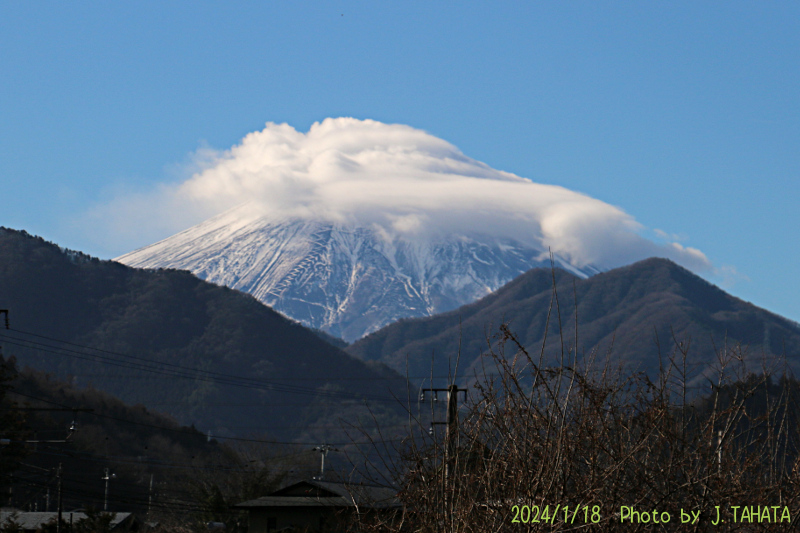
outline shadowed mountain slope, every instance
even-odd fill
[[[69,377],[75,385],[91,384],[130,403],[139,403],[220,435],[267,434],[282,438],[334,439],[339,418],[351,419],[361,411],[365,400],[378,406],[378,412],[389,412],[395,404],[386,388],[403,380],[380,365],[365,364],[320,339],[313,332],[271,310],[248,295],[202,281],[186,271],[143,270],[65,250],[22,232],[0,228],[0,308],[9,309],[11,330],[0,329],[0,341],[7,355],[15,355],[20,365]]]
[[[104,504],[103,484],[99,483],[108,468],[115,475],[108,503],[111,511],[146,511],[152,492],[148,491],[149,476],[155,474],[161,494],[168,497],[156,496],[153,509],[157,512],[164,508],[168,498],[181,500],[174,508],[197,506],[185,493],[186,480],[199,470],[213,469],[222,464],[235,468],[237,457],[232,450],[216,441],[208,442],[206,436],[195,428],[179,426],[173,419],[148,410],[142,406],[129,406],[108,394],[89,388],[77,389],[44,373],[27,370],[17,373],[12,362],[0,359],[0,365],[9,381],[2,384],[8,388],[0,412],[14,414],[23,420],[24,434],[10,432],[7,426],[0,427],[0,434],[25,448],[20,462],[13,461],[14,475],[0,479],[9,506],[54,511],[56,502],[52,501],[48,510],[46,491],[58,491],[55,473],[59,465],[63,465],[63,505],[65,509],[93,507],[102,508]],[[9,446],[4,446],[3,453],[5,462]],[[24,440],[42,440],[33,444]]]
[[[448,313],[424,319],[404,320],[380,330],[351,345],[346,351],[365,360],[382,361],[399,371],[405,371],[408,356],[410,376],[426,375],[431,373],[431,357],[435,357],[433,375],[446,375],[461,346],[459,375],[471,374],[477,367],[502,322],[507,324],[524,346],[538,357],[547,330],[546,359],[549,363],[557,362],[561,352],[559,314],[566,349],[575,345],[575,317],[577,312],[578,357],[582,360],[594,352],[602,362],[608,352],[615,367],[620,365],[627,371],[645,371],[653,375],[659,370],[659,354],[665,359],[674,349],[677,341],[688,347],[688,371],[695,379],[714,363],[719,350],[741,345],[751,361],[785,355],[794,369],[800,354],[800,325],[738,299],[669,260],[653,258],[584,279],[580,279],[562,270],[535,269],[520,276],[494,293],[474,303]],[[553,299],[553,278],[556,282],[557,299]]]

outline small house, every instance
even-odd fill
[[[352,524],[357,517],[377,513],[392,515],[403,508],[396,496],[397,490],[387,487],[348,483],[309,480],[290,484],[266,496],[238,504],[233,508],[249,511],[249,533],[304,531],[329,532],[344,531],[344,524]]]

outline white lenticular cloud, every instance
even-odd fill
[[[675,243],[657,244],[639,235],[643,227],[621,209],[563,187],[535,183],[513,174],[496,170],[468,157],[447,142],[410,126],[340,117],[316,123],[304,134],[286,124],[268,123],[263,130],[249,134],[236,146],[207,159],[206,167],[178,186],[161,191],[153,206],[170,206],[170,213],[142,211],[142,201],[137,206],[144,222],[163,224],[176,220],[175,211],[206,217],[248,201],[264,212],[278,216],[307,217],[377,227],[386,238],[426,239],[453,233],[477,233],[510,238],[551,250],[579,266],[592,264],[603,267],[614,267],[651,256],[668,257],[698,272],[712,269],[709,260],[698,250]],[[106,214],[118,210],[107,206]]]

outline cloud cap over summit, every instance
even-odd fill
[[[555,252],[578,266],[593,264],[607,269],[651,256],[667,257],[695,271],[709,271],[712,265],[701,251],[674,243],[658,244],[639,235],[645,229],[622,209],[563,187],[536,183],[469,158],[450,143],[411,126],[350,118],[329,118],[312,125],[306,134],[286,124],[267,123],[263,130],[247,134],[239,144],[223,152],[205,152],[202,168],[179,186],[166,186],[145,198],[115,200],[100,211],[107,217],[136,216],[138,224],[157,225],[177,231],[188,221],[176,212],[202,219],[248,201],[262,214],[324,220],[376,228],[388,239],[432,239],[451,234],[480,234],[512,239]]]

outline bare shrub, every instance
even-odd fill
[[[504,325],[496,342],[490,342],[483,374],[476,377],[458,423],[444,440],[427,435],[422,419],[412,415],[417,427],[397,450],[399,459],[390,465],[404,511],[362,519],[361,528],[376,531],[454,532],[599,530],[606,531],[703,531],[792,530],[800,519],[796,383],[786,379],[773,386],[769,372],[748,375],[743,351],[739,348],[718,350],[715,377],[704,396],[691,395],[686,368],[688,346],[677,341],[659,376],[627,375],[592,356],[579,363],[574,351],[566,347],[559,365],[544,366],[542,353],[533,356]]]

